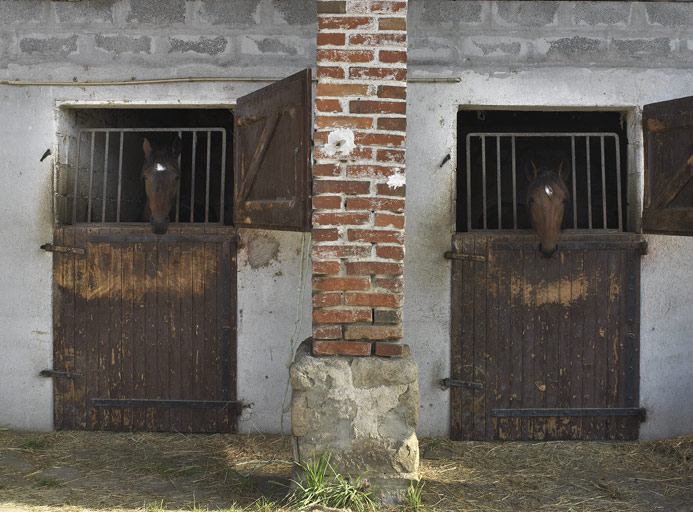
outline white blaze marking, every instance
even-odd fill
[[[165,171],[166,169],[162,164],[158,163],[157,162],[156,169],[158,171]]]
[[[546,185],[544,189],[545,193],[549,196],[550,196],[553,194],[553,190],[551,186],[547,185]]]

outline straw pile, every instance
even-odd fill
[[[272,482],[288,482],[292,468],[289,440],[274,436],[252,435],[192,435],[141,433],[61,432],[46,434],[26,434],[0,430],[0,512],[12,507],[30,510],[69,512],[80,510],[116,511],[211,510],[272,512],[280,509],[266,505],[283,497],[287,489]],[[654,442],[610,442],[480,443],[430,439],[420,440],[423,506],[430,512],[465,511],[610,511],[693,510],[693,436]]]

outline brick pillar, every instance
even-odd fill
[[[400,0],[318,0],[317,77],[315,108],[315,142],[313,174],[313,224],[311,253],[313,266],[313,353],[317,355],[401,355],[403,289],[406,115],[406,24],[407,2]]]

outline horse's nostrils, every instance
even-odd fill
[[[547,259],[551,258],[557,251],[558,248],[556,244],[551,250],[546,251],[540,243],[539,248],[539,250],[543,257]]]

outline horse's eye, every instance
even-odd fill
[[[535,198],[534,197],[530,197],[529,200],[529,202],[530,204],[535,202]]]

